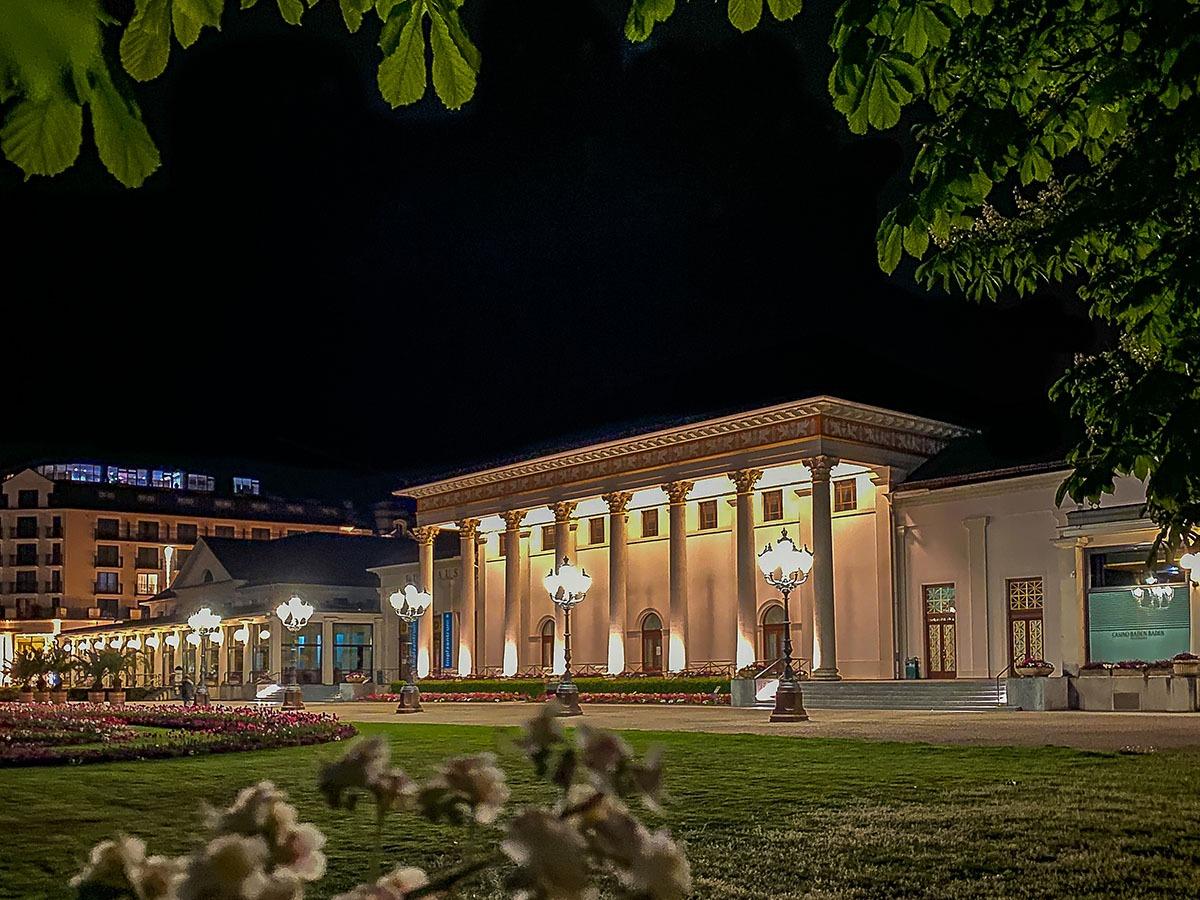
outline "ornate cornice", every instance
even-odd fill
[[[688,494],[694,486],[693,482],[687,481],[675,481],[662,485],[663,489],[666,493],[672,505],[685,503]]]
[[[628,504],[632,498],[632,492],[619,491],[603,494],[601,499],[608,505],[610,514],[617,515],[626,513]]]
[[[407,488],[396,493],[417,499],[419,507],[447,508],[497,497],[545,490],[589,479],[600,479],[632,471],[643,471],[822,436],[871,445],[916,456],[931,457],[951,439],[971,433],[959,426],[826,397],[814,398],[600,444]]]
[[[821,455],[803,459],[802,463],[809,469],[813,483],[828,482],[833,468],[839,461],[836,457]]]
[[[733,482],[736,488],[737,494],[746,494],[752,492],[755,485],[762,476],[763,472],[759,469],[744,469],[730,473],[729,477]]]

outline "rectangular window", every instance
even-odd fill
[[[180,571],[186,563],[191,552],[191,550],[185,549],[177,549],[175,555],[173,569],[173,573],[176,573]]]
[[[1189,590],[1185,575],[1175,565],[1159,562],[1152,572],[1146,563],[1149,546],[1098,549],[1088,554],[1088,584],[1086,618],[1088,661],[1112,663],[1130,659],[1149,661],[1168,658],[1190,649],[1191,620],[1189,608]]]
[[[542,550],[552,550],[556,549],[556,526],[552,525],[544,525],[541,532],[542,540]]]
[[[142,596],[153,596],[159,592],[159,574],[156,570],[151,572],[137,572],[137,595]]]
[[[605,539],[605,520],[601,517],[589,518],[589,543],[594,545],[603,543]]]
[[[214,536],[220,538],[235,538],[235,528],[231,525],[216,525],[214,528]]]
[[[178,489],[182,488],[183,482],[183,473],[178,471],[162,470],[152,470],[151,475],[151,486],[170,489]]]
[[[136,554],[136,567],[140,569],[155,569],[159,568],[159,552],[157,547],[138,547]]]
[[[21,544],[17,545],[15,563],[18,566],[33,566],[37,565],[37,550],[38,546],[35,542],[30,544]]]
[[[109,483],[121,484],[137,486],[149,486],[149,471],[145,469],[134,469],[110,466],[107,471],[107,479]]]
[[[287,531],[287,536],[292,537],[302,535],[306,533],[303,529],[296,529],[288,528]]]
[[[116,594],[120,593],[119,579],[119,573],[113,572],[98,572],[96,576],[96,593],[109,594]]]
[[[654,537],[659,535],[659,510],[655,508],[641,510],[642,537]]]
[[[271,540],[271,533],[269,528],[256,527],[251,529],[251,537],[255,540]]]
[[[258,495],[260,492],[260,484],[258,479],[239,477],[233,477],[233,490],[235,494],[247,494]]]
[[[37,571],[19,571],[15,573],[15,592],[23,594],[28,593],[37,593]]]
[[[35,489],[29,490],[20,490],[18,493],[18,508],[37,508],[39,503],[39,492]]]
[[[834,482],[834,497],[833,512],[853,511],[857,509],[857,479],[853,478]]]
[[[334,683],[345,681],[347,675],[358,674],[369,676],[373,675],[373,628],[371,624],[335,624],[333,630],[334,652]]]
[[[215,479],[211,476],[196,474],[187,474],[187,490],[196,491],[212,492],[215,488]]]
[[[196,524],[186,523],[179,523],[176,527],[176,538],[181,543],[195,543],[198,536],[198,528]]]
[[[781,489],[777,490],[766,491],[762,493],[762,520],[765,522],[782,520],[784,517],[783,506],[783,493]]]
[[[715,529],[718,525],[718,513],[717,502],[715,499],[702,501],[698,504],[699,512],[699,530]]]
[[[504,533],[500,533],[498,536],[498,557],[506,557],[506,538]]]
[[[322,644],[322,625],[318,622],[310,622],[305,628],[294,634],[285,630],[282,635],[281,649],[285,666],[291,667],[294,659],[297,681],[302,684],[321,684]]]
[[[96,521],[96,537],[103,539],[117,539],[119,536],[119,519],[101,518]]]
[[[22,516],[17,519],[16,532],[16,537],[21,538],[38,538],[38,519],[34,516]]]
[[[158,521],[138,521],[137,526],[138,540],[154,541],[158,541],[160,530]]]
[[[96,552],[96,565],[103,567],[120,567],[122,563],[119,554],[119,547],[111,545],[97,545]]]

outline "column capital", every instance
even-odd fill
[[[687,494],[694,488],[694,483],[689,481],[673,481],[663,485],[663,490],[667,493],[669,500],[672,505],[682,504],[687,500]]]
[[[751,492],[763,474],[762,470],[756,469],[744,469],[729,473],[728,477],[733,481],[738,494],[746,494]]]
[[[602,498],[607,504],[611,514],[621,514],[626,512],[628,504],[632,498],[632,493],[617,491],[602,495]]]
[[[464,540],[472,540],[477,536],[480,520],[476,518],[464,518],[456,522],[460,533],[460,538]]]
[[[577,501],[558,501],[550,505],[551,510],[553,511],[556,525],[568,522],[577,507]]]
[[[412,534],[421,545],[432,545],[441,529],[437,526],[419,526],[413,529]]]
[[[829,481],[832,468],[841,461],[836,457],[827,455],[819,455],[803,459],[802,463],[809,469],[814,483]]]
[[[526,514],[526,510],[519,509],[505,511],[502,515],[506,525],[506,530],[513,531],[519,530],[522,520]]]

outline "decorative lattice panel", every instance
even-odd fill
[[[1008,581],[1008,594],[1009,608],[1014,611],[1035,610],[1041,610],[1044,606],[1044,599],[1043,582],[1041,578],[1030,578],[1026,579],[1013,579]]]
[[[927,612],[932,613],[954,613],[955,595],[955,589],[953,585],[925,586],[925,597]]]

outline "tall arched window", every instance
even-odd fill
[[[785,634],[784,616],[782,607],[777,605],[771,605],[764,612],[762,618],[762,661],[772,662],[783,657],[783,645]]]
[[[554,655],[555,633],[555,623],[553,619],[547,619],[543,624],[540,631],[541,639],[541,666],[545,669],[550,669],[553,667]]]
[[[642,670],[646,672],[661,672],[663,668],[663,639],[661,618],[655,612],[650,612],[642,620]]]

